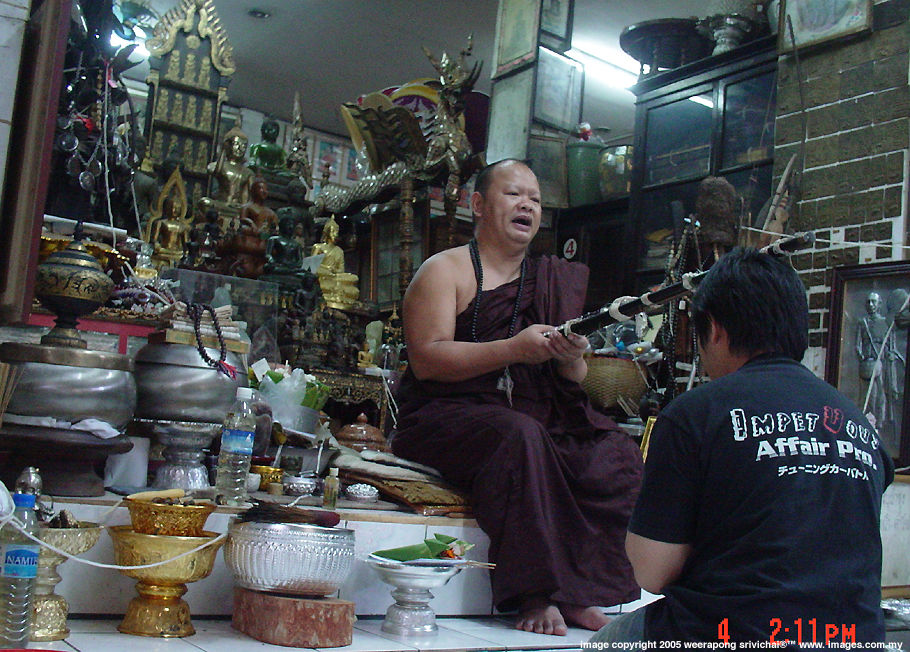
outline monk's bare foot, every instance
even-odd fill
[[[564,603],[559,603],[559,609],[566,621],[575,625],[591,630],[596,631],[600,629],[610,621],[610,618],[605,615],[600,608],[592,606],[586,607]]]
[[[554,604],[542,598],[533,598],[525,601],[521,606],[515,628],[520,630],[542,634],[566,636],[567,632],[567,627],[564,619],[558,607]]]

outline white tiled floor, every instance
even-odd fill
[[[436,634],[412,638],[397,637],[381,631],[382,619],[360,619],[355,623],[352,645],[332,650],[355,652],[413,652],[417,650],[434,652],[480,650],[579,650],[583,642],[587,641],[592,633],[584,629],[570,628],[567,636],[547,636],[518,631],[512,628],[512,618],[437,618],[439,630]],[[30,649],[58,650],[68,652],[192,652],[244,652],[262,650],[286,650],[290,648],[261,643],[233,629],[229,620],[213,620],[194,618],[195,635],[180,639],[147,638],[122,634],[117,631],[118,619],[69,620],[71,633],[66,640],[49,643],[31,643]]]

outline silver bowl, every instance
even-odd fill
[[[229,537],[224,547],[224,557],[237,585],[251,590],[270,591],[321,597],[336,592],[352,570],[354,562],[354,532],[348,529],[324,527],[306,524],[245,522],[234,519],[229,526]]]
[[[291,496],[312,495],[318,484],[316,477],[294,476],[284,475],[283,482],[284,493]]]
[[[388,608],[381,629],[385,632],[401,636],[409,636],[431,634],[438,630],[435,618],[435,613],[428,604],[434,596],[430,589],[440,588],[461,571],[461,566],[432,566],[410,565],[376,557],[372,555],[365,560],[375,570],[383,582],[394,587],[392,595],[396,602]]]
[[[234,402],[237,386],[246,386],[246,369],[241,360],[235,353],[228,351],[225,362],[237,368],[237,378],[231,378],[209,366],[204,362],[196,348],[188,345],[149,343],[136,353],[134,374],[138,393],[135,415],[143,419],[189,422],[221,423]],[[207,355],[216,361],[220,353],[214,349],[206,348]]]
[[[91,418],[103,420],[118,429],[123,429],[133,416],[137,401],[137,388],[133,373],[133,361],[127,356],[107,352],[17,343],[2,343],[0,347],[0,360],[20,368],[21,373],[6,410],[12,414],[41,417],[50,416],[63,420],[75,422]]]

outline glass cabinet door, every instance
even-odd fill
[[[648,110],[645,139],[647,150],[644,184],[647,186],[707,175],[710,169],[713,115],[714,111],[713,91],[707,91]]]
[[[776,90],[774,71],[770,71],[760,75],[740,80],[726,85],[724,96],[722,151],[721,169],[736,167],[771,159],[773,155]]]

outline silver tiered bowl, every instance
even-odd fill
[[[203,450],[209,447],[221,428],[220,424],[200,422],[184,422],[180,421],[135,419],[138,421],[150,424],[157,439],[165,447],[163,453],[165,463],[158,468],[153,485],[157,489],[167,489],[202,490],[210,488],[208,472],[203,463],[204,454]]]
[[[438,630],[434,613],[428,602],[434,597],[430,590],[444,585],[461,570],[461,566],[410,565],[371,556],[365,560],[377,573],[383,582],[394,587],[391,593],[396,602],[389,607],[381,627],[382,631],[395,635],[410,636],[432,634]]]

